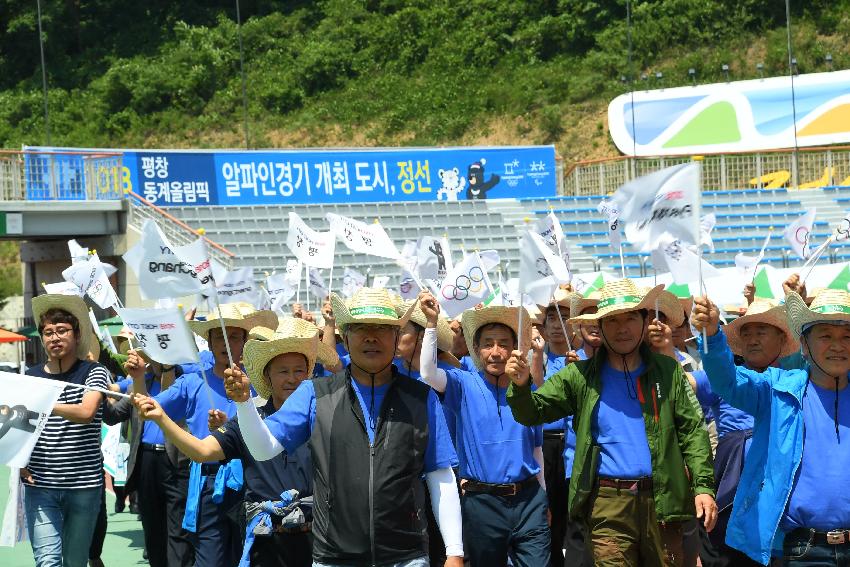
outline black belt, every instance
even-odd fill
[[[215,463],[211,464],[201,464],[201,474],[208,476],[217,474],[218,471],[221,466],[221,463]]]
[[[157,452],[165,452],[167,447],[163,444],[160,444],[140,443],[140,446],[142,450]]]
[[[602,478],[598,478],[597,482],[599,487],[604,487],[615,488],[619,490],[629,490],[633,492],[640,491],[648,491],[652,490],[652,481],[651,477],[645,477],[638,479],[624,479]]]
[[[844,529],[832,530],[825,532],[818,531],[811,529],[803,528],[799,528],[787,533],[786,538],[804,539],[814,544],[842,545],[840,544],[850,543],[850,530]]]
[[[487,493],[499,496],[515,496],[523,489],[539,483],[536,475],[522,481],[515,483],[510,483],[496,484],[480,482],[475,480],[468,480],[462,483],[461,487],[464,491],[471,492]]]

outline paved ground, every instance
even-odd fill
[[[108,520],[107,534],[101,559],[106,567],[129,567],[147,565],[142,556],[143,550],[143,536],[141,524],[135,515],[129,513],[125,507],[125,512],[118,514],[114,514],[115,497],[111,492],[107,492],[106,497]],[[29,542],[19,544],[13,548],[0,548],[0,567],[32,567],[34,562]],[[6,505],[9,470],[6,466],[0,465],[0,521],[2,521],[2,513]]]

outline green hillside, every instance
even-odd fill
[[[732,79],[756,77],[756,63],[763,62],[767,76],[787,73],[785,6],[778,0],[648,0],[633,3],[633,64],[627,63],[626,0],[341,0],[299,1],[245,0],[241,1],[250,147],[278,147],[554,143],[566,161],[617,154],[607,133],[606,111],[609,100],[629,88],[620,77],[633,77],[648,88],[689,84],[688,68],[694,68],[699,82],[722,81],[721,65],[728,62]],[[131,2],[126,0],[42,0],[52,139],[54,145],[129,147],[244,147],[239,45],[234,1]],[[0,144],[7,148],[46,143],[35,2],[0,0]],[[793,42],[801,73],[825,70],[824,55],[831,52],[836,69],[850,67],[850,0],[792,0]]]

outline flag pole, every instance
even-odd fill
[[[623,279],[627,278],[626,277],[624,265],[624,256],[622,243],[620,243],[619,246],[619,255],[621,267],[621,274]]]
[[[573,351],[570,339],[562,316],[560,312],[559,305],[554,299],[554,291],[553,293],[552,299],[555,304],[554,305],[555,310],[558,315],[559,321],[567,343],[569,351]]]
[[[310,310],[311,303],[310,298],[311,293],[310,292],[309,269],[309,265],[305,264],[305,285],[306,289],[305,291],[306,295],[307,311],[311,311]]]
[[[202,361],[200,360],[200,356],[198,356],[198,363],[204,383],[206,386],[206,390],[211,409],[215,409],[215,404],[212,397],[211,390],[205,371]],[[178,304],[178,310],[181,316],[181,318],[185,319],[182,306]],[[200,354],[198,350],[196,344],[196,351],[198,351],[198,355]]]
[[[806,275],[801,281],[801,285],[805,284],[805,283],[808,278],[821,257],[829,245],[834,239],[834,235],[830,235],[830,236],[815,252],[812,256],[802,268],[801,266],[801,272],[808,264],[809,270]]]
[[[92,391],[99,392],[105,395],[112,396],[119,398],[126,399],[132,399],[132,395],[115,392],[111,390],[98,387],[90,386],[82,384],[78,384],[66,382],[64,384],[65,387],[70,387],[84,390],[88,391]]]
[[[477,247],[474,251],[478,264],[482,271],[482,275],[484,280],[484,282],[488,289],[490,294],[494,293],[494,289],[487,273],[487,271],[484,267]]]
[[[700,164],[698,175],[697,206],[696,208],[695,219],[698,225],[698,234],[701,235],[701,229],[700,220],[702,201],[702,164],[703,156],[694,156],[692,159]],[[703,260],[703,249],[700,236],[697,240],[698,258],[698,278],[700,290],[704,297],[707,297],[707,291],[704,283],[702,266]],[[707,331],[704,326],[702,330],[703,346],[703,353],[707,355],[708,351]]]
[[[521,351],[522,347],[522,327],[523,313],[525,310],[523,302],[524,293],[520,292],[519,295],[519,309],[518,316],[517,339],[517,350]],[[527,354],[523,352],[524,355]]]
[[[773,227],[774,226],[770,226],[766,237],[762,247],[759,254],[759,260],[756,264],[753,270],[753,276],[751,281],[752,283],[755,279],[761,259],[763,259],[764,253],[772,235]]]
[[[221,305],[218,296],[217,288],[214,275],[211,269],[210,273],[210,277],[212,284],[212,288],[213,296],[217,311],[228,358],[228,361],[231,368],[234,366],[234,361],[226,330],[222,316]],[[201,238],[204,253],[203,256],[207,256],[207,251],[206,240],[203,235],[205,234],[205,229],[201,228],[196,231]],[[203,366],[201,366],[202,372],[203,374]]]

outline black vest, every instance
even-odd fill
[[[314,484],[313,559],[325,563],[351,565],[372,565],[410,560],[428,554],[423,480],[425,452],[429,436],[427,401],[430,388],[421,382],[399,375],[393,366],[393,380],[385,395],[376,425],[374,445],[370,445],[363,414],[347,370],[330,377],[313,380],[316,399],[316,415],[309,443],[314,467]]]

